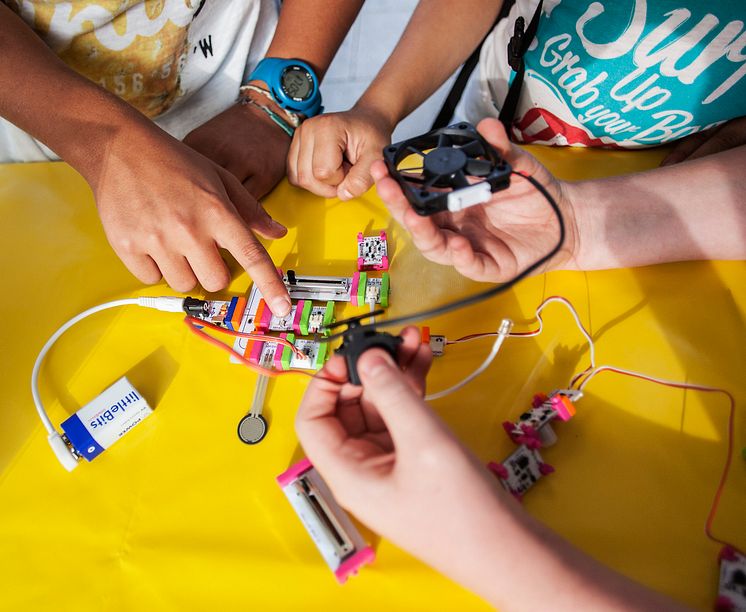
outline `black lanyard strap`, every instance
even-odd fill
[[[518,17],[514,25],[514,32],[508,43],[507,49],[508,63],[515,75],[509,87],[508,93],[499,114],[499,119],[504,126],[509,137],[511,136],[511,130],[520,96],[524,79],[525,69],[524,56],[536,36],[544,0],[540,0],[527,29],[525,29],[525,21],[523,17]]]
[[[439,129],[445,127],[450,124],[455,110],[466,86],[470,76],[478,63],[482,46],[484,42],[499,22],[501,20],[507,18],[510,10],[515,3],[515,0],[505,0],[502,5],[497,17],[493,25],[482,40],[462,66],[456,78],[452,87],[443,103],[442,107],[432,125],[431,130]]]

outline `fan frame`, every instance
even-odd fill
[[[384,160],[391,175],[401,187],[404,194],[418,215],[427,216],[449,210],[449,195],[468,189],[473,191],[476,185],[487,184],[491,194],[509,187],[512,168],[496,149],[479,134],[474,126],[466,122],[461,122],[447,127],[434,130],[422,135],[389,145],[383,149]],[[480,181],[465,187],[454,187],[449,191],[436,190],[432,188],[424,188],[413,183],[408,177],[398,170],[398,165],[407,157],[413,154],[409,147],[422,151],[435,149],[440,135],[446,135],[452,138],[479,142],[482,147],[481,155],[491,162],[494,168],[490,173]]]

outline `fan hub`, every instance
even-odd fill
[[[433,176],[442,175],[452,175],[465,167],[468,159],[466,154],[460,149],[448,147],[439,147],[425,154],[423,166],[426,174]]]

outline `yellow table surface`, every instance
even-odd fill
[[[0,377],[0,610],[317,610],[483,610],[486,604],[385,540],[377,541],[377,561],[343,586],[338,586],[274,480],[300,455],[292,421],[306,383],[302,377],[285,377],[270,384],[265,413],[271,423],[267,438],[257,447],[244,446],[236,437],[236,422],[248,411],[256,375],[188,333],[179,316],[131,307],[96,315],[70,330],[53,349],[42,371],[41,390],[52,420],[57,424],[126,373],[156,409],[153,415],[95,461],[67,474],[54,458],[30,398],[29,378],[34,358],[48,336],[65,320],[90,306],[122,296],[172,294],[166,285],[144,288],[123,267],[106,243],[88,186],[63,163],[0,167],[0,207],[2,218]],[[588,553],[626,575],[701,609],[710,609],[716,595],[718,546],[704,538],[703,525],[724,461],[728,403],[722,396],[677,390],[604,373],[590,383],[573,420],[556,426],[560,442],[542,453],[557,471],[525,495],[524,508]],[[716,534],[746,548],[746,465],[739,452],[745,444],[746,365],[746,265],[702,262],[593,273],[552,273],[530,279],[501,297],[429,322],[433,331],[453,337],[493,329],[504,316],[524,330],[543,297],[557,293],[572,300],[597,342],[598,361],[670,378],[727,387],[738,400],[733,465],[715,524]],[[478,287],[445,268],[425,262],[373,193],[352,203],[326,201],[282,183],[266,201],[271,214],[290,228],[289,236],[269,247],[277,265],[312,274],[351,275],[355,268],[356,232],[387,229],[392,257],[392,316],[474,291]],[[546,332],[539,338],[508,340],[487,373],[463,390],[433,406],[483,461],[503,459],[513,449],[500,424],[527,408],[533,393],[566,386],[572,373],[586,366],[588,350],[567,312],[557,305],[546,309]],[[578,178],[633,171],[658,164],[661,152],[634,153],[532,149],[558,176]],[[448,348],[430,372],[429,391],[444,388],[475,368],[489,349],[489,339]],[[244,294],[251,282],[234,263],[229,295]],[[355,312],[349,305],[338,317]]]

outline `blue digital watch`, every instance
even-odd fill
[[[307,63],[297,59],[263,58],[250,75],[248,80],[256,80],[264,82],[280,107],[284,109],[312,117],[322,112],[321,99],[318,79],[313,70]]]

